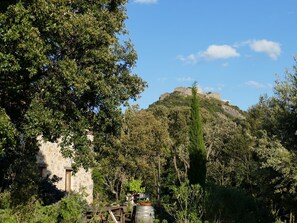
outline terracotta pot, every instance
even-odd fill
[[[144,202],[139,204],[142,206],[152,206],[152,203],[147,203],[149,202],[146,203]]]

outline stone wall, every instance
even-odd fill
[[[198,87],[197,88],[197,93],[206,96],[208,98],[214,98],[218,100],[221,100],[221,98],[220,94],[216,92],[212,92],[204,93],[202,89]],[[178,92],[180,94],[184,96],[191,96],[192,94],[192,88],[190,87],[178,87],[174,89],[174,92]],[[162,94],[159,98],[159,100],[162,100],[171,95],[169,94],[171,93],[164,93],[166,94]]]
[[[174,89],[174,92],[178,92],[183,95],[186,96],[191,96],[192,94],[192,88],[190,87],[185,88],[187,87],[178,87]],[[203,94],[203,92],[201,88],[197,87],[197,93],[199,94]]]
[[[59,143],[44,142],[40,136],[39,140],[40,144],[40,150],[37,156],[37,161],[38,165],[42,168],[41,173],[44,177],[48,175],[52,176],[55,175],[63,179],[56,183],[57,188],[64,191],[66,190],[66,172],[72,170],[71,168],[72,160],[68,158],[64,158],[60,152],[60,148],[58,144]],[[87,195],[86,199],[88,203],[93,203],[93,182],[91,174],[91,170],[87,171],[81,168],[75,175],[71,174],[70,178],[70,185],[71,191],[78,192],[84,191]]]

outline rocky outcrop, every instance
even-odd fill
[[[222,105],[223,110],[228,114],[235,118],[241,119],[245,119],[245,117],[237,110],[231,107],[226,105]]]
[[[219,100],[221,100],[221,97],[219,93],[215,92],[209,92],[204,95],[208,98],[213,98]]]
[[[170,93],[166,93],[162,94],[159,98],[159,100],[163,100],[167,97],[170,96]]]

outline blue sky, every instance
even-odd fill
[[[246,1],[224,0],[130,0],[127,6],[128,19],[126,25],[138,55],[138,61],[134,72],[147,81],[148,86],[142,94],[140,99],[136,102],[142,108],[146,108],[152,103],[158,100],[159,96],[164,93],[173,91],[177,87],[190,87],[195,80],[205,93],[211,91],[220,93],[223,100],[226,100],[244,110],[258,102],[259,96],[264,94],[273,95],[274,82],[277,78],[276,74],[283,78],[286,70],[291,68],[294,64],[293,56],[297,56],[297,0],[250,0]]]

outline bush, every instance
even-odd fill
[[[176,222],[180,222],[199,223],[203,215],[203,206],[204,200],[203,195],[203,191],[202,187],[198,184],[192,185],[190,185],[188,181],[183,183],[178,187],[172,186],[173,194],[173,198],[172,196],[171,201],[164,205],[167,212],[174,218]]]
[[[44,207],[40,201],[33,197],[31,199],[27,204],[17,206],[12,209],[8,208],[8,207],[0,209],[0,222],[11,223],[16,223],[20,222],[25,223],[29,222],[36,223],[34,222],[50,223],[57,222],[61,223],[76,222],[83,222],[84,218],[83,214],[88,208],[86,201],[82,197],[81,195],[73,194],[68,195],[70,196],[65,197],[60,201],[52,205],[45,206]],[[2,194],[1,193],[0,197],[7,196]]]
[[[0,193],[0,209],[6,209],[10,208],[11,204],[10,199],[11,201],[11,196],[10,192],[6,191],[7,192]]]
[[[87,205],[86,201],[82,199],[79,195],[74,195],[71,195],[64,198],[59,202],[58,217],[58,222],[64,223],[73,222],[78,222],[82,221],[83,215],[83,214],[87,209]]]
[[[208,187],[207,194],[208,194],[207,198],[206,211],[206,218],[212,222],[236,222],[240,223],[267,222],[273,222],[271,217],[269,211],[254,198],[243,191],[235,188],[229,188],[216,186]]]

